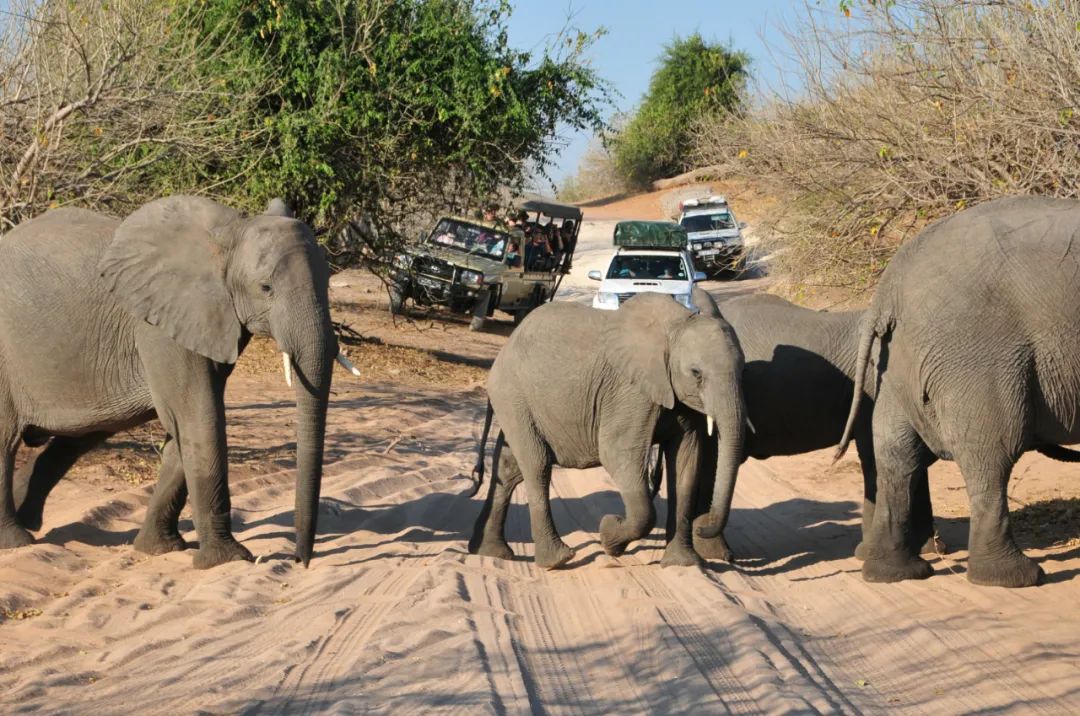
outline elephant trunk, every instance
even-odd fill
[[[286,360],[296,372],[293,381],[297,409],[296,430],[296,455],[297,469],[294,519],[296,548],[295,559],[307,567],[312,556],[318,516],[327,410],[333,365],[339,350],[327,308],[308,298],[306,302],[310,304],[307,310],[292,308],[289,326],[278,340],[279,345],[288,356]]]
[[[719,446],[713,495],[709,513],[698,520],[696,526],[697,537],[709,539],[721,536],[729,516],[739,466],[742,461],[747,417],[740,379],[732,377],[729,385],[721,394],[706,402],[707,414],[715,419],[718,430]]]

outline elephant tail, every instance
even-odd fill
[[[1075,463],[1080,461],[1080,451],[1074,450],[1058,445],[1043,445],[1034,449],[1045,456],[1057,461]]]
[[[654,467],[650,476],[650,481],[651,493],[650,498],[654,500],[659,491],[663,477],[664,451],[660,450],[658,453],[656,465]]]
[[[485,454],[486,444],[489,435],[493,417],[493,409],[489,399],[487,403],[485,419],[478,447],[477,456],[477,461],[471,474],[473,485],[472,489],[468,496],[469,497],[476,495],[483,483],[483,479],[485,471]]]
[[[854,387],[851,406],[843,435],[834,453],[833,463],[839,460],[846,452],[852,439],[865,386],[865,378],[874,340],[877,334],[875,316],[869,311],[864,318],[861,328],[856,365],[854,376]]]

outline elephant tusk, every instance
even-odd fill
[[[337,362],[356,377],[361,377],[361,373],[357,367],[348,359],[343,354],[339,352],[336,357]]]
[[[756,430],[753,424],[748,416],[747,416],[745,420],[746,425],[749,430],[752,434],[756,434]]]
[[[283,352],[282,355],[285,380],[288,386],[292,388],[292,379],[291,358],[289,354]]]
[[[714,432],[715,423],[714,419],[711,415],[707,415],[707,432],[709,436],[712,436]]]

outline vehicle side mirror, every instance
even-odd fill
[[[590,270],[586,276],[591,280],[598,281],[602,281],[602,272],[599,270]]]
[[[747,223],[742,221],[738,223],[738,226],[740,230],[748,228],[747,227]]]
[[[699,271],[695,271],[693,275],[693,279],[695,282],[699,282],[703,281],[707,279],[707,275],[703,272]]]

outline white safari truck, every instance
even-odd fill
[[[745,269],[746,256],[742,231],[747,225],[737,220],[725,197],[721,195],[713,195],[689,200],[681,202],[679,223],[687,232],[689,241],[688,248],[693,258],[695,268],[717,278],[726,271],[739,272]]]
[[[705,274],[695,271],[692,258],[686,249],[688,236],[682,227],[672,222],[624,221],[616,225],[613,238],[616,249],[605,271],[594,270],[587,273],[590,279],[601,282],[592,304],[595,309],[617,310],[621,304],[638,293],[649,292],[665,293],[692,310],[691,293],[695,281],[705,280]]]

